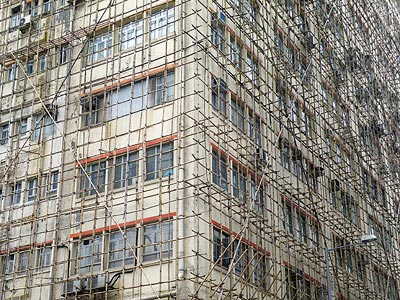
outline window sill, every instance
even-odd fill
[[[152,179],[147,179],[149,180],[144,179],[144,185],[149,185],[153,184],[158,183],[161,181],[162,183],[170,181],[174,181],[174,174],[170,174],[172,175],[161,177],[160,179],[160,177]]]

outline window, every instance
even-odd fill
[[[59,64],[63,64],[67,62],[68,58],[68,45],[61,45],[58,49],[58,62]]]
[[[52,248],[50,247],[43,247],[38,250],[37,268],[39,269],[43,268],[48,267],[51,265],[51,258]]]
[[[232,257],[234,257],[234,270],[235,274],[242,277],[243,278],[247,278],[248,276],[247,268],[248,262],[248,251],[249,251],[247,246],[242,240],[239,244],[239,240],[234,239],[232,246]]]
[[[27,134],[28,130],[28,119],[26,118],[19,120],[19,132],[20,136],[25,136]]]
[[[234,36],[231,36],[230,39],[230,59],[240,70],[242,66],[241,59],[242,61],[242,47],[240,43],[236,40]]]
[[[34,70],[34,62],[33,60],[29,60],[26,64],[25,69],[26,74],[29,75],[33,74]]]
[[[86,239],[77,244],[76,249],[76,259],[77,257],[75,273],[82,274],[91,272],[100,271],[101,267],[102,247],[102,236],[98,235],[90,238],[91,239]]]
[[[235,165],[233,165],[232,172],[232,192],[234,197],[239,198],[240,201],[246,204],[246,174]]]
[[[20,22],[20,16],[21,18],[20,12],[21,14],[21,10],[20,6],[19,6],[12,8],[11,15],[11,19],[10,28],[13,28],[19,26]]]
[[[297,212],[297,233],[299,241],[304,244],[307,245],[308,239],[307,217],[303,214],[299,212]]]
[[[51,7],[51,1],[49,0],[43,0],[43,4],[42,13],[45,14],[50,13]]]
[[[215,110],[218,111],[225,116],[226,116],[226,108],[227,90],[227,86],[226,82],[221,79],[217,79],[216,77],[212,76],[211,80],[212,98],[212,105]]]
[[[173,142],[169,143],[163,144],[157,146],[151,147],[146,149],[146,180],[150,180],[158,178],[167,177],[173,174]]]
[[[109,252],[109,268],[115,268],[120,267],[136,263],[134,259],[136,255],[131,249],[135,250],[136,244],[136,228],[130,228],[125,230],[125,238],[120,231],[117,231],[110,233]]]
[[[145,108],[146,106],[146,101],[148,98],[148,103],[147,107],[152,107],[174,99],[174,83],[175,85],[174,71],[170,71],[156,76],[150,77],[148,82],[149,94],[145,89],[147,88],[147,84],[146,80],[142,80],[134,82],[133,85],[129,85],[123,86],[118,89],[114,90],[109,94],[111,105],[110,111],[107,116],[107,119],[113,119],[113,118],[125,116]]]
[[[52,173],[47,175],[47,183],[48,193],[51,194],[56,194],[58,190],[59,174],[59,173],[57,170],[56,172],[52,172]]]
[[[43,55],[39,58],[39,71],[43,71],[47,69],[47,54]]]
[[[313,222],[311,222],[309,226],[310,245],[314,250],[319,250],[319,226],[317,223]]]
[[[27,13],[33,17],[37,17],[38,15],[38,0],[35,0],[28,4]]]
[[[156,13],[153,13],[150,17],[150,25],[149,23],[150,31],[150,39],[154,39],[162,37],[170,33],[174,32],[174,7],[168,9],[164,9]]]
[[[46,138],[51,136],[55,134],[56,127],[55,126],[50,116],[46,114],[47,115],[38,114],[40,115],[35,115],[33,118],[34,122],[33,129],[34,127],[34,131],[32,135],[32,140],[39,142],[42,138]]]
[[[22,182],[20,181],[14,184],[12,188],[11,203],[13,205],[17,205],[21,203],[23,191],[22,193]]]
[[[230,242],[229,239],[229,235],[226,233],[216,228],[213,228],[213,261],[217,264],[223,267],[228,268],[230,263],[230,259],[231,255],[229,247]]]
[[[102,192],[105,190],[106,170],[106,162],[99,162],[86,166],[85,170],[87,171],[88,178],[81,169],[80,174],[80,185],[81,197],[83,194],[87,196],[92,195],[97,195],[96,188],[98,192]]]
[[[286,230],[288,233],[293,234],[293,213],[291,204],[286,202],[283,199],[282,204],[282,218],[283,226]]]
[[[224,20],[219,17],[217,13],[212,13],[211,18],[211,41],[220,51],[224,52],[225,34],[225,25]]]
[[[149,103],[149,107],[163,103],[174,99],[174,71],[169,72],[149,78],[149,82],[150,94]]]
[[[255,115],[253,115],[253,111],[249,109],[248,116],[248,123],[249,129],[248,127],[248,132],[250,139],[256,143],[256,145],[260,146],[261,144],[261,120],[259,116]]]
[[[245,109],[244,105],[237,100],[236,97],[232,95],[231,100],[231,119],[233,124],[243,131],[245,130]]]
[[[285,140],[281,140],[280,143],[280,162],[284,167],[285,169],[290,170],[291,164],[291,155],[290,157],[291,149],[289,143]]]
[[[257,286],[264,288],[268,287],[267,286],[267,269],[266,258],[264,254],[260,254],[255,251],[252,262],[253,268],[253,279]]]
[[[105,95],[101,94],[100,95],[96,95],[89,97],[84,98],[81,100],[82,114],[82,123],[84,127],[88,127],[87,126],[99,124],[103,122],[104,110],[104,96]]]
[[[212,153],[212,182],[217,185],[221,187],[222,189],[227,191],[228,190],[227,173],[227,160],[225,156],[219,153],[215,150],[213,150]]]
[[[138,153],[133,151],[132,153],[128,153],[124,155],[116,157],[115,161],[115,165],[114,169],[115,171],[113,180],[115,189],[123,187],[132,185],[135,183],[135,179],[137,175]]]
[[[61,7],[67,5],[67,0],[59,0],[59,7]]]
[[[172,253],[172,249],[173,227],[172,222],[167,222],[165,221],[161,224],[155,224],[145,225],[143,229],[143,252],[142,254],[143,262],[146,262],[156,260],[160,260],[160,258],[168,258]]]
[[[10,274],[14,272],[15,263],[16,255],[17,254],[11,254],[9,255],[8,256],[8,261],[6,267],[6,273],[9,273]]]
[[[17,69],[16,64],[13,64],[7,68],[6,71],[6,81],[11,81],[15,79],[16,77],[16,73]]]
[[[283,57],[284,53],[284,38],[282,33],[279,29],[275,28],[274,33],[274,41],[276,49],[277,52],[279,57]]]
[[[28,268],[29,256],[29,252],[27,251],[25,252],[20,252],[19,254],[18,267],[18,271],[23,272],[21,271],[26,271]]]
[[[27,202],[30,202],[35,200],[36,199],[37,189],[37,179],[35,178],[30,178],[32,179],[28,179],[27,184]]]
[[[112,33],[104,33],[89,40],[88,49],[88,56],[87,60],[88,64],[90,64],[107,57],[112,55],[113,51],[112,46],[113,48],[113,37]]]
[[[143,44],[143,20],[139,20],[126,24],[121,27],[120,36],[120,50],[124,50]]]
[[[252,207],[256,207],[258,210],[262,212],[264,205],[263,200],[264,202],[262,183],[261,185],[254,180],[254,178],[251,178],[250,181],[250,188],[251,188],[250,192],[250,196]]]
[[[9,124],[5,124],[0,127],[1,133],[0,145],[6,145],[8,143],[9,135]]]
[[[247,53],[246,62],[246,75],[254,84],[259,85],[259,70],[258,63],[254,57],[252,56],[250,52]]]

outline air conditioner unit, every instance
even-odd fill
[[[101,274],[101,275],[94,276],[90,278],[87,279],[87,284],[86,282],[87,289],[105,289],[106,285],[105,274]]]
[[[31,22],[31,15],[27,15],[23,17],[20,20],[19,27],[21,30],[25,29],[29,27]]]
[[[66,290],[65,294],[74,294],[82,291],[85,290],[85,281],[80,279],[77,279],[73,281],[68,281],[67,283]]]

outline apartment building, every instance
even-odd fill
[[[0,87],[0,300],[53,299],[283,299],[287,300],[346,299],[400,299],[400,247],[399,224],[400,160],[400,50],[400,7],[395,1],[377,0],[350,1],[324,0],[227,1],[59,0],[1,0]],[[374,239],[373,243],[360,243],[361,239]]]

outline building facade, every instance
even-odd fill
[[[274,0],[185,1],[101,0],[1,0],[0,171],[0,300],[51,299],[276,299],[295,300],[328,299],[328,287],[334,299],[400,299],[400,238],[399,234],[400,150],[400,16],[400,6],[396,1],[376,0]],[[359,243],[362,236],[377,237],[374,243]]]

